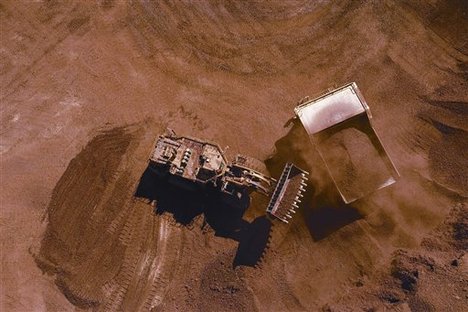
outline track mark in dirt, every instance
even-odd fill
[[[85,16],[83,17],[78,17],[71,20],[67,25],[68,29],[70,33],[74,33],[78,31],[81,27],[85,25],[90,21],[90,17],[89,16]]]
[[[55,26],[48,22],[55,17],[54,11],[48,5],[50,4],[46,4],[36,12],[38,20],[43,22],[43,25],[33,25],[39,32],[33,37],[27,38],[28,42],[33,49],[28,48],[25,52],[27,55],[27,61],[21,66],[17,66],[12,77],[5,85],[2,89],[1,96],[2,102],[28,83],[29,79],[34,77],[35,71],[40,63],[47,58],[71,35],[76,35],[79,30],[89,23],[91,17],[85,13],[84,9],[75,7],[66,12],[66,17],[59,21],[55,21]],[[44,40],[43,33],[51,34],[49,40]],[[40,41],[39,45],[34,41]],[[10,16],[13,20],[16,17]],[[15,23],[12,20],[8,23]],[[70,19],[67,23],[66,19]],[[8,51],[12,47],[8,47]]]

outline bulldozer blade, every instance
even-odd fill
[[[288,219],[291,219],[293,214],[298,207],[298,203],[300,203],[300,198],[303,197],[303,193],[305,189],[308,173],[301,169],[291,163],[287,163],[285,166],[281,175],[272,194],[269,204],[267,208],[267,212],[278,219],[288,224]]]

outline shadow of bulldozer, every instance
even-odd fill
[[[160,215],[167,211],[172,214],[176,222],[186,226],[191,223],[193,219],[202,213],[205,199],[205,194],[197,192],[193,192],[171,185],[164,180],[155,175],[148,167],[144,172],[141,178],[134,196],[139,198],[143,198],[151,202],[156,201],[155,213]]]
[[[216,187],[208,187],[191,190],[169,183],[168,180],[157,176],[151,169],[147,168],[141,178],[134,196],[151,202],[156,201],[155,213],[159,215],[167,212],[171,214],[176,222],[182,225],[187,226],[191,224],[195,217],[204,214],[204,225],[208,224],[214,231],[216,236],[224,237],[238,241],[239,245],[233,264],[235,266],[241,265],[252,266],[257,265],[265,251],[270,233],[271,221],[265,216],[259,217],[251,223],[243,219],[244,213],[250,204],[250,195],[246,192],[238,199],[221,192]]]
[[[274,176],[279,176],[286,162],[291,162],[302,168],[310,173],[308,185],[299,210],[299,214],[303,216],[306,225],[313,239],[317,241],[322,239],[344,226],[353,222],[363,217],[361,213],[351,205],[345,204],[341,198],[329,175],[324,168],[323,161],[313,147],[305,130],[298,120],[294,120],[289,122],[292,126],[288,133],[275,143],[276,151],[265,163],[270,173]]]
[[[270,234],[272,223],[268,217],[264,215],[256,218],[241,234],[238,249],[233,263],[234,267],[241,265],[250,266],[254,267],[259,263],[268,245],[270,238]]]

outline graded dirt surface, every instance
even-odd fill
[[[468,206],[468,145],[467,132],[468,98],[468,8],[465,1],[260,1],[232,3],[221,1],[170,2],[124,1],[69,2],[65,1],[5,1],[0,4],[1,162],[1,311],[381,311],[461,311],[468,305]],[[310,172],[308,194],[289,225],[263,218],[268,201],[255,193],[243,217],[228,214],[217,197],[186,193],[151,181],[145,170],[155,138],[169,126],[177,132],[228,146],[227,157],[240,153],[264,160],[269,172],[276,178],[288,160]],[[346,206],[339,200],[332,182],[300,123],[290,122],[297,100],[355,80],[372,110],[375,128],[402,176],[395,184]]]

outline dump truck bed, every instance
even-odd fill
[[[394,183],[399,176],[398,172],[377,134],[372,123],[372,117],[369,106],[355,83],[350,83],[300,105],[295,108],[296,113],[321,157],[344,202],[350,203],[371,193]]]

